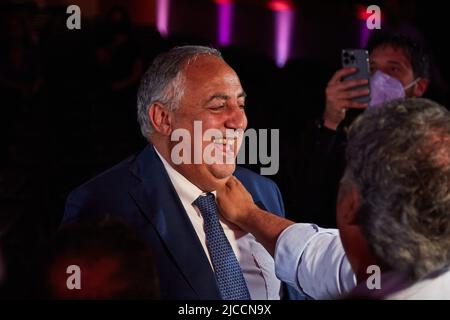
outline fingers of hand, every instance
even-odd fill
[[[368,107],[369,106],[365,103],[362,103],[351,100],[342,100],[338,103],[336,104],[335,109],[336,111],[343,112],[340,110],[345,109],[364,109]]]
[[[360,90],[349,90],[356,87],[367,84],[367,79],[358,80],[353,80],[347,81],[331,84],[328,85],[325,91],[328,100],[335,98],[337,94],[338,95],[344,92],[349,92],[358,91]],[[359,89],[362,90],[369,90],[367,89]]]
[[[340,82],[335,84],[336,89],[339,91],[348,90],[353,89],[359,86],[367,85],[368,84],[368,80],[366,79],[358,79],[356,80],[349,80]]]
[[[230,189],[234,187],[236,183],[235,179],[237,179],[233,176],[230,176],[227,181],[225,185]]]
[[[352,67],[347,67],[342,69],[341,69],[336,72],[331,79],[330,78],[329,84],[333,83],[340,82],[342,77],[355,73],[357,70],[356,68]]]
[[[367,89],[362,89],[358,90],[344,91],[337,94],[336,94],[335,98],[341,100],[354,98],[357,97],[366,96],[371,92]]]
[[[361,103],[354,101],[349,101],[347,107],[347,108],[356,109],[365,109],[369,106],[368,105],[367,103]]]

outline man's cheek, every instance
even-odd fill
[[[237,154],[241,148],[242,147],[243,139],[243,133],[242,131],[242,135],[239,136],[237,140],[236,153],[236,157],[237,155]]]
[[[243,111],[243,122],[242,129],[245,130],[246,130],[248,123],[248,121],[245,111]]]

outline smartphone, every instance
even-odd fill
[[[358,68],[356,72],[350,75],[343,78],[343,80],[347,80],[366,79],[370,81],[370,72],[369,55],[367,50],[359,49],[342,49],[342,67],[353,67]],[[368,82],[367,84],[355,87],[350,90],[358,90],[365,89],[369,90],[369,94],[365,96],[356,97],[351,100],[353,100],[362,103],[368,103],[370,100],[370,83]]]

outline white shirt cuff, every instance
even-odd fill
[[[274,258],[276,275],[281,280],[315,299],[331,299],[348,292],[356,286],[356,280],[341,243],[338,230],[334,229],[323,229],[314,224],[298,223],[286,228],[280,235],[277,241]]]

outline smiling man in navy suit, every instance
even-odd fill
[[[232,175],[237,176],[253,196],[254,201],[267,210],[284,216],[283,202],[277,186],[270,180],[245,169],[236,167],[235,160],[247,122],[245,111],[245,95],[237,75],[223,59],[216,49],[198,46],[186,46],[175,48],[158,56],[143,77],[138,94],[138,118],[142,133],[150,144],[140,153],[131,157],[74,190],[67,199],[63,224],[86,223],[103,219],[107,216],[124,222],[135,230],[138,236],[150,246],[156,262],[161,290],[161,296],[166,299],[280,299],[283,295],[283,286],[275,275],[273,258],[252,235],[227,222],[219,220],[215,200],[215,191]],[[173,152],[180,141],[174,138],[174,132],[187,132],[193,138],[181,152]],[[205,161],[204,156],[207,150],[232,161]],[[218,130],[224,136],[204,139],[203,134],[209,129]],[[201,137],[194,134],[197,123],[201,125]]]

